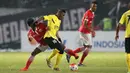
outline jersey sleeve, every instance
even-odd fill
[[[125,14],[123,14],[119,22],[122,26],[125,22]]]
[[[49,20],[50,19],[50,15],[46,15],[44,16],[43,17],[44,20]]]

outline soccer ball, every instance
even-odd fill
[[[70,64],[69,67],[71,71],[77,71],[78,70],[78,66],[74,63],[72,64]]]

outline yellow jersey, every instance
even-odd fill
[[[129,10],[125,12],[122,16],[119,22],[121,25],[125,24],[126,26],[125,34],[125,38],[130,38],[130,10]]]
[[[58,17],[55,15],[45,15],[47,16],[43,16],[44,20],[47,20],[48,22],[47,27],[48,25],[49,30],[47,30],[43,38],[50,37],[55,38],[53,39],[57,39],[57,36],[56,35],[59,30],[61,22],[60,18],[59,20]]]

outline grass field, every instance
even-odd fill
[[[111,52],[112,53],[108,52],[91,52],[86,59],[84,63],[85,64],[87,65],[83,67],[79,67],[79,68],[78,72],[73,72],[69,70],[69,65],[66,60],[65,57],[65,55],[63,56],[60,66],[61,71],[57,72],[58,71],[53,71],[53,70],[47,67],[46,62],[45,60],[50,53],[51,52],[42,53],[36,56],[36,57],[29,70],[25,72],[20,72],[19,69],[23,67],[24,67],[26,61],[30,55],[30,53],[23,53],[19,52],[15,53],[6,52],[4,53],[0,53],[0,73],[127,73],[127,69],[125,59],[125,53]],[[73,58],[72,57],[71,63],[77,63],[79,60],[80,59],[76,60]],[[55,58],[54,57],[54,62],[53,63],[55,62]],[[82,55],[80,54],[79,54],[80,56]]]

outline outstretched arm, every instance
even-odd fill
[[[119,23],[116,28],[116,33],[115,40],[117,41],[119,38],[119,32],[121,25],[123,25],[125,22],[126,15],[124,14],[123,14],[119,22]]]

